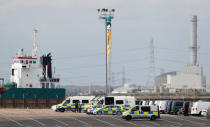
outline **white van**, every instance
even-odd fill
[[[71,96],[65,99],[67,100],[64,100],[68,102],[68,104],[74,104],[79,101],[81,104],[89,104],[91,100],[95,98],[95,96]]]
[[[91,101],[91,100],[95,98],[95,96],[70,96],[68,97],[61,103],[60,104],[51,106],[51,109],[54,111],[59,111],[64,112],[64,111],[69,109],[70,110],[75,110],[75,103],[80,102],[81,106],[82,109],[83,107],[84,109],[85,105],[89,105]]]
[[[191,114],[194,115],[201,115],[202,111],[203,110],[207,110],[208,108],[209,106],[210,108],[210,102],[204,101],[196,101],[198,102],[194,102],[192,107],[191,108]]]
[[[134,96],[107,96],[105,97],[105,101],[104,105],[135,105],[136,100]]]
[[[164,112],[166,105],[166,101],[162,101],[164,100],[160,101],[159,102],[158,107],[159,105],[159,111],[162,113],[166,113]]]
[[[148,106],[144,106],[136,105],[134,106],[128,110],[124,112],[123,113],[122,118],[127,120],[136,119],[149,118],[151,120],[156,120],[154,119],[159,118],[159,114],[158,107],[153,105]]]

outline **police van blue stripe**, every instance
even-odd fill
[[[104,111],[104,114],[108,114],[108,111]]]

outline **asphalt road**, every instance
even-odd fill
[[[0,127],[106,127],[110,126],[119,127],[135,127],[139,126],[140,127],[173,127],[205,127],[209,126],[210,127],[210,119],[204,118],[206,117],[183,116],[161,114],[161,119],[157,119],[156,121],[151,121],[147,119],[126,121],[122,119],[121,116],[113,115],[89,115],[82,113],[78,113],[66,112],[62,113],[58,112],[53,112],[50,110],[31,110],[24,109],[16,110],[4,109],[3,111],[1,108],[0,113]]]

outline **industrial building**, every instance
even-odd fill
[[[185,66],[184,69],[176,72],[176,75],[167,75],[167,86],[165,86],[173,91],[172,89],[203,89],[206,87],[206,80],[204,75],[203,74],[203,68],[199,66],[194,66],[188,65],[190,66]]]
[[[137,88],[135,84],[129,83],[124,83],[126,84],[122,84],[124,85],[117,88],[112,91],[113,94],[121,93],[122,94],[134,92],[136,89],[137,91]]]
[[[176,92],[186,90],[202,90],[206,88],[206,79],[203,73],[203,68],[199,65],[197,63],[197,48],[198,50],[197,41],[197,16],[192,16],[191,21],[190,19],[191,25],[191,42],[189,47],[190,49],[190,64],[184,67],[184,69],[178,71],[165,73],[160,75],[155,78],[155,88],[162,86],[168,89],[170,93],[171,92]]]

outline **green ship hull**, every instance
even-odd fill
[[[65,99],[65,94],[66,92],[64,88],[11,88],[9,89],[2,94],[0,98],[7,99]]]

